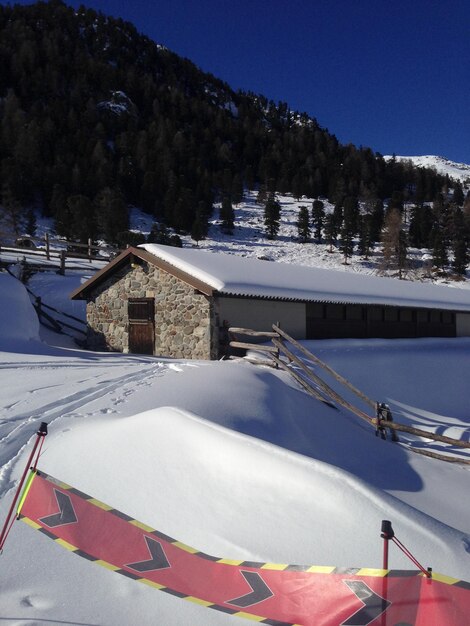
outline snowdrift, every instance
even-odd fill
[[[19,340],[23,342],[33,340],[39,341],[39,322],[27,292],[23,284],[9,274],[0,272],[0,291],[2,303],[0,307],[0,348],[7,346],[12,347]]]

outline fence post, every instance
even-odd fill
[[[88,255],[89,261],[91,264],[92,260],[92,241],[90,237],[88,240]]]
[[[46,254],[47,261],[48,260],[50,260],[50,250],[49,239],[49,235],[46,231],[45,236]]]
[[[21,282],[24,283],[26,282],[26,275],[27,263],[26,258],[24,255],[22,259],[19,263],[19,275],[18,277]]]
[[[64,275],[65,273],[65,262],[66,254],[65,250],[61,250],[60,253],[60,266],[59,273],[60,275]]]

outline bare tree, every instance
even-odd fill
[[[396,208],[389,211],[385,218],[384,227],[382,231],[383,256],[382,265],[384,270],[398,270],[398,277],[402,280],[404,272],[408,268],[407,245],[407,237],[403,228],[401,212]]]

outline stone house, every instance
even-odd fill
[[[266,331],[277,322],[296,339],[317,339],[337,337],[389,337],[470,336],[470,293],[464,290],[328,270],[244,258],[229,254],[217,254],[189,248],[182,249],[153,244],[146,244],[137,248],[128,248],[71,294],[72,299],[87,299],[87,346],[94,350],[108,350],[182,358],[205,359],[219,358],[224,350],[225,325]]]

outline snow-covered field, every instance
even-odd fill
[[[240,362],[200,362],[82,351],[71,340],[40,327],[24,287],[12,277],[0,272],[0,526],[3,522],[40,422],[48,421],[50,430],[39,464],[44,471],[181,541],[213,555],[258,561],[377,568],[382,565],[381,519],[391,519],[397,535],[424,565],[446,575],[470,580],[470,505],[467,495],[470,466],[444,463],[409,452],[410,438],[401,434],[399,445],[376,438],[370,428],[342,410],[337,411],[307,396],[285,373]],[[163,594],[77,557],[18,521],[13,527],[0,560],[0,623],[11,625],[30,624],[203,626],[244,623],[239,619]],[[395,420],[465,440],[470,440],[467,373],[470,367],[470,339],[422,339],[418,340],[351,340],[310,342],[308,347],[371,397],[390,404]],[[272,242],[264,237],[262,206],[256,204],[254,191],[235,207],[236,225],[233,237],[221,234],[216,212],[209,235],[199,246],[212,251],[351,272],[378,273],[378,254],[366,262],[356,254],[345,267],[340,252],[329,253],[326,245],[296,242],[299,206],[311,206],[312,199],[278,196],[282,206],[280,236]],[[34,275],[27,286],[47,304],[84,319],[84,302],[71,302],[67,295],[104,263],[75,262],[62,277],[53,272]],[[149,233],[153,219],[134,209],[131,216],[133,229]],[[412,564],[391,545],[390,566],[412,570]],[[412,250],[412,258],[418,264],[426,259],[426,251]],[[429,442],[414,441],[413,445],[434,449]],[[40,234],[51,230],[51,225],[40,222]],[[182,237],[186,247],[195,245],[189,237]],[[469,288],[469,279],[454,286]],[[469,459],[467,451],[453,451]]]
[[[2,523],[40,422],[48,421],[50,430],[39,465],[43,470],[167,534],[208,553],[234,559],[358,567],[380,567],[382,562],[381,519],[391,519],[397,535],[424,565],[456,578],[470,579],[470,507],[467,495],[470,466],[452,465],[413,454],[404,435],[399,445],[376,438],[371,429],[345,412],[335,410],[309,397],[285,373],[236,362],[189,362],[133,355],[95,353],[78,350],[70,341],[40,328],[22,285],[11,277],[0,273],[0,313],[0,519]],[[59,624],[118,626],[161,624],[165,626],[234,624],[242,620],[158,592],[81,559],[18,521],[13,527],[0,560],[0,620],[2,624]],[[467,375],[470,365],[470,339],[427,339],[421,340],[352,340],[311,342],[309,347],[371,397],[389,403],[396,420],[468,440],[470,424]],[[66,311],[68,292],[81,280],[77,269],[63,277],[53,274],[35,276],[33,290]],[[412,569],[412,564],[391,545],[390,567]]]

